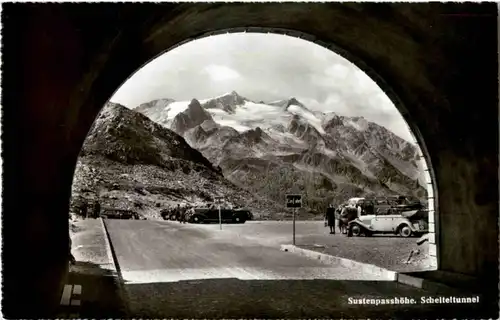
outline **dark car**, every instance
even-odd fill
[[[133,219],[140,220],[147,220],[147,217],[141,214],[135,213],[134,211],[134,215]]]
[[[100,215],[102,218],[111,219],[139,219],[140,215],[136,212],[131,210],[122,209],[106,208],[101,211]]]
[[[247,218],[247,221],[255,219],[254,218],[253,213],[249,210],[242,207],[236,207],[232,209],[235,213],[239,213],[246,214]]]
[[[160,211],[160,213],[161,217],[165,220],[169,220],[170,218],[171,212],[172,211],[168,209],[164,209]]]
[[[195,223],[202,223],[219,222],[219,209],[217,205],[212,204],[207,206],[192,208],[188,213],[188,222]],[[235,210],[227,206],[222,206],[220,212],[222,222],[229,223],[245,223],[251,217],[251,213],[247,210],[243,209],[237,209]]]

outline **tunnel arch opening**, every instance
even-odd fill
[[[318,45],[340,56],[351,63],[368,76],[386,95],[392,102],[401,115],[413,139],[411,142],[419,149],[419,166],[423,169],[426,185],[427,199],[427,205],[429,213],[429,254],[431,258],[432,267],[438,269],[438,264],[437,225],[437,216],[438,212],[437,203],[437,187],[430,157],[423,138],[417,125],[411,120],[411,116],[401,100],[388,83],[373,69],[360,59],[349,52],[334,44],[317,39],[316,37],[302,32],[278,28],[246,27],[248,28],[237,28],[223,29],[204,33],[194,37],[189,38],[163,50],[145,63],[127,78],[118,88],[107,102],[111,102],[112,97],[118,92],[123,85],[139,71],[156,59],[185,44],[198,40],[214,36],[229,34],[243,34],[247,33],[254,34],[273,34],[286,36],[301,39],[313,44]]]

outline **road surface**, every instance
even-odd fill
[[[107,220],[106,223],[123,280],[123,289],[129,316],[151,318],[281,318],[298,317],[303,318],[385,317],[405,316],[410,312],[421,317],[435,316],[439,310],[446,313],[446,307],[423,308],[419,305],[363,306],[349,303],[349,298],[368,298],[411,297],[418,298],[431,293],[393,282],[381,281],[375,276],[340,266],[325,265],[321,262],[278,250],[280,245],[289,235],[289,224],[276,222],[265,223],[258,227],[258,222],[241,225],[223,225],[223,231],[216,225],[196,225],[167,221]],[[264,236],[270,232],[261,230],[272,230],[275,236]],[[464,315],[468,310],[460,310]],[[319,227],[312,225],[311,230]]]
[[[334,279],[357,280],[379,280],[376,277],[354,272],[340,265],[335,267],[289,253],[280,251],[280,235],[267,239],[254,235],[247,235],[243,232],[235,232],[224,225],[222,232],[217,225],[204,225],[184,224],[168,221],[158,221],[108,220],[107,225],[124,280],[135,283],[168,282],[183,280],[222,278],[236,278],[244,280],[267,279]]]

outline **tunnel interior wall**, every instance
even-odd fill
[[[372,68],[401,99],[400,111],[407,122],[417,127],[430,159],[438,199],[435,226],[440,270],[473,276],[483,281],[485,290],[496,290],[498,278],[498,130],[496,33],[497,11],[495,4],[310,4],[186,4],[110,4],[98,4],[6,4],[3,11],[3,62],[4,190],[3,224],[4,310],[16,317],[49,314],[58,302],[58,294],[65,277],[68,242],[68,210],[73,174],[80,148],[93,121],[104,104],[127,77],[152,58],[174,45],[211,31],[245,27],[296,30],[310,35],[327,46],[333,43]],[[19,308],[18,301],[24,301],[24,308]],[[28,296],[23,288],[30,288]]]

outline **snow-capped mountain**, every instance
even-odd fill
[[[385,194],[404,194],[423,197],[425,193],[423,175],[416,163],[418,148],[384,128],[361,117],[347,117],[336,114],[313,111],[295,98],[266,103],[253,101],[233,92],[212,99],[184,101],[174,101],[170,99],[158,100],[139,106],[135,110],[144,114],[152,120],[170,128],[184,137],[191,146],[199,151],[213,163],[221,167],[225,177],[256,192],[265,193],[281,201],[283,193],[291,190],[283,190],[287,178],[295,181],[295,188],[309,188],[309,199],[335,194],[336,203],[342,198],[370,193]],[[284,172],[289,175],[285,180]]]

